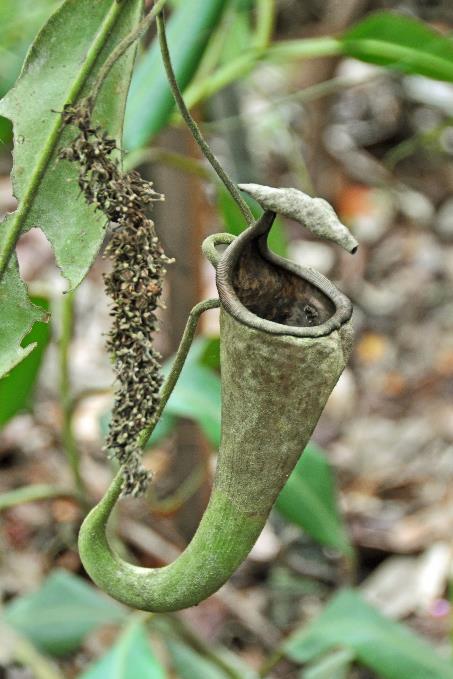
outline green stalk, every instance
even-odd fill
[[[86,488],[80,473],[80,458],[73,431],[72,422],[72,418],[73,414],[70,373],[70,362],[69,358],[74,322],[74,292],[69,292],[63,296],[62,304],[61,333],[59,347],[60,391],[60,395],[63,419],[62,426],[62,437],[63,447],[74,481],[76,489],[81,501],[86,502]]]
[[[315,58],[339,55],[344,50],[341,42],[333,38],[327,37],[288,41],[283,41],[275,43],[266,48],[256,48],[245,52],[233,61],[220,68],[210,77],[205,80],[187,88],[185,92],[185,99],[187,106],[191,108],[230,84],[243,78],[248,75],[258,62],[286,62],[301,59]]]
[[[36,484],[19,488],[0,494],[0,512],[20,504],[42,500],[53,499],[59,497],[74,497],[73,491],[65,489],[49,484]]]
[[[172,65],[165,30],[165,24],[163,16],[161,12],[156,19],[162,58],[166,72],[168,81],[178,108],[193,137],[203,153],[237,204],[248,225],[254,224],[254,217],[250,209],[236,185],[223,168],[203,136],[199,127],[196,122],[192,117],[185,103],[176,80],[175,74]]]
[[[300,40],[290,40],[277,42],[270,46],[263,57],[265,61],[279,62],[281,61],[285,62],[297,59],[303,59],[336,56],[343,53],[343,46],[341,41],[327,36],[328,37],[308,38]]]
[[[55,662],[39,653],[33,645],[25,639],[19,638],[15,644],[12,653],[15,660],[21,665],[31,670],[32,676],[38,679],[64,679],[64,675],[60,671]]]
[[[257,18],[254,39],[254,46],[258,48],[267,48],[270,43],[275,22],[276,6],[275,0],[257,0],[256,5]]]
[[[259,56],[263,53],[261,49],[254,49],[243,53],[236,59],[221,67],[210,76],[202,81],[195,82],[186,89],[184,95],[187,107],[191,109],[198,104],[230,84],[243,78],[250,72],[259,60]]]
[[[143,430],[139,439],[139,445],[143,448],[146,444],[152,433],[163,411],[176,384],[183,367],[193,340],[199,319],[202,313],[209,309],[218,308],[220,303],[218,299],[210,299],[201,302],[194,306],[190,313],[171,369],[162,387],[160,397],[160,401],[154,417],[147,427]]]
[[[41,156],[37,162],[26,193],[21,199],[18,208],[11,219],[7,222],[8,226],[2,240],[2,245],[0,249],[0,278],[2,277],[9,261],[10,256],[33,203],[37,191],[48,166],[61,133],[62,125],[62,114],[57,112],[52,128],[48,137]],[[95,63],[118,19],[123,9],[123,4],[115,1],[106,16],[89,50],[77,76],[69,92],[65,105],[71,105],[75,103],[92,70]]]

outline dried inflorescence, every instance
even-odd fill
[[[92,125],[88,108],[78,107],[66,107],[63,113],[64,123],[76,126],[80,132],[68,147],[60,151],[60,157],[80,163],[79,186],[87,201],[103,212],[113,225],[112,235],[104,254],[112,260],[112,271],[104,277],[107,292],[112,301],[111,314],[113,321],[107,342],[107,347],[112,356],[119,385],[116,394],[106,448],[120,463],[124,475],[123,494],[139,495],[146,489],[149,474],[141,464],[140,434],[155,414],[158,405],[161,382],[159,355],[153,347],[152,336],[157,327],[156,311],[161,293],[165,267],[170,260],[165,255],[156,235],[154,224],[147,216],[145,210],[155,201],[163,200],[163,196],[155,192],[151,182],[144,181],[136,171],[124,174],[121,170],[115,143],[101,128]]]

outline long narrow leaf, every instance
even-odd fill
[[[174,108],[174,103],[162,63],[157,39],[155,40],[137,68],[131,84],[131,89],[127,104],[124,139],[125,147],[129,150],[134,150],[142,146],[166,125]],[[173,14],[168,24],[167,32],[169,45],[176,76],[180,87],[184,89],[196,71],[208,42],[230,0],[192,0],[180,4]]]
[[[453,665],[434,651],[427,643],[400,624],[388,619],[368,604],[355,592],[350,589],[338,593],[316,620],[302,629],[295,632],[283,645],[283,652],[295,662],[306,663],[321,655],[340,646],[354,651],[355,659],[372,670],[385,679],[453,679]]]
[[[344,34],[341,40],[344,53],[365,61],[410,73],[418,74],[440,80],[453,81],[453,40],[435,31],[425,24],[414,19],[389,12],[379,12],[369,16]]]
[[[309,444],[303,454],[279,496],[276,503],[276,508],[286,519],[299,526],[321,544],[333,547],[349,555],[353,552],[338,509],[332,471],[322,451],[313,444]]]

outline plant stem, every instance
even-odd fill
[[[343,46],[340,40],[327,36],[323,37],[307,38],[300,40],[295,40],[279,41],[270,46],[263,56],[263,60],[275,63],[287,62],[292,60],[325,57],[341,55],[343,52]]]
[[[232,61],[222,66],[210,76],[202,80],[195,80],[185,91],[185,95],[186,105],[191,108],[208,98],[231,83],[239,80],[247,75],[254,67],[263,52],[261,49],[250,49]]]
[[[182,370],[194,337],[198,321],[202,313],[210,309],[218,308],[220,305],[220,300],[215,298],[202,301],[193,307],[190,313],[170,371],[161,389],[160,396],[160,401],[154,416],[147,426],[142,431],[138,441],[139,446],[143,449],[153,432],[166,405],[176,384]],[[120,495],[123,481],[121,471],[119,471],[114,478],[104,498],[105,499],[107,494],[113,497],[114,503]]]
[[[255,66],[259,61],[283,63],[296,60],[340,55],[342,51],[341,42],[333,38],[323,37],[299,40],[280,41],[271,45],[266,49],[257,46],[241,54],[234,60],[220,68],[209,77],[202,81],[197,82],[187,88],[185,95],[187,105],[191,108],[202,101],[206,99],[233,82],[245,77]]]
[[[72,426],[72,417],[73,413],[69,361],[70,346],[72,338],[74,322],[74,292],[68,292],[63,296],[61,316],[61,333],[59,347],[60,391],[60,395],[63,419],[62,426],[62,439],[64,451],[73,476],[75,486],[81,501],[86,502],[86,488],[80,473],[80,461]]]
[[[209,309],[217,308],[221,305],[218,299],[210,299],[201,302],[194,306],[189,315],[179,347],[178,347],[174,361],[170,371],[162,387],[160,401],[155,415],[149,424],[142,432],[139,439],[139,445],[143,448],[146,444],[156,425],[175,386],[181,372],[194,337],[199,318],[203,312]]]
[[[167,42],[165,30],[165,24],[163,15],[161,12],[156,18],[160,47],[163,61],[170,87],[179,110],[183,118],[204,155],[210,163],[217,174],[237,204],[246,221],[249,225],[253,224],[255,220],[253,214],[245,201],[236,185],[225,171],[201,133],[200,129],[196,122],[192,117],[185,103],[178,86],[172,65]]]
[[[0,494],[0,512],[16,505],[36,501],[50,499],[58,497],[74,497],[73,491],[49,484],[36,484],[19,488]]]
[[[268,48],[271,39],[275,21],[276,5],[275,0],[257,0],[256,10],[257,14],[256,26],[254,38],[254,46],[257,48]]]
[[[64,675],[60,671],[55,662],[39,653],[30,642],[23,638],[19,638],[13,648],[13,657],[18,663],[30,669],[34,678],[39,679],[64,679]]]
[[[116,61],[138,40],[145,34],[155,17],[163,8],[167,0],[157,0],[152,9],[142,20],[135,29],[128,34],[115,48],[103,64],[95,81],[88,99],[90,107],[92,109],[104,81],[109,74]],[[118,0],[116,4],[121,4]]]
[[[2,223],[2,227],[5,231],[0,248],[0,280],[9,262],[11,253],[32,206],[36,192],[45,173],[61,133],[62,113],[55,114],[55,120],[43,149],[42,153],[36,164],[28,185],[28,189],[21,198],[19,206],[14,214]],[[106,16],[88,52],[77,76],[69,92],[65,105],[74,104],[83,88],[96,60],[104,46],[123,8],[123,4],[115,1]]]

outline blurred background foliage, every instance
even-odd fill
[[[102,343],[109,321],[101,277],[106,265],[100,256],[75,295],[60,296],[64,286],[47,243],[36,228],[23,236],[17,249],[22,273],[35,302],[53,313],[49,324],[37,323],[22,344],[37,343],[33,352],[0,382],[0,508],[1,672],[7,677],[160,678],[205,679],[271,677],[293,679],[448,679],[452,677],[450,584],[452,568],[453,476],[451,405],[453,377],[453,212],[451,158],[453,151],[453,75],[452,10],[449,1],[331,0],[192,0],[170,2],[169,42],[179,82],[192,111],[235,180],[294,187],[328,198],[361,242],[360,254],[352,261],[326,244],[304,239],[295,224],[279,221],[271,234],[271,249],[331,276],[355,303],[356,350],[308,447],[278,499],[271,519],[246,563],[220,592],[196,608],[179,614],[153,616],[129,611],[95,589],[85,578],[76,549],[77,530],[86,508],[102,495],[112,471],[101,450],[112,398],[112,374]],[[139,168],[167,198],[155,213],[156,227],[176,263],[169,273],[158,342],[167,372],[189,310],[198,300],[215,294],[213,274],[200,256],[200,243],[207,233],[226,230],[236,235],[245,227],[239,211],[199,154],[175,111],[152,33],[140,48],[130,92],[124,130],[125,166]],[[216,313],[208,312],[162,420],[148,444],[144,462],[155,472],[155,482],[144,501],[124,501],[115,521],[115,549],[138,564],[156,566],[170,562],[191,538],[207,501],[220,434],[219,340]],[[58,2],[50,0],[3,0],[0,6],[0,96],[14,84],[29,45]],[[0,118],[0,213],[15,209],[9,179],[12,139],[11,123]]]

